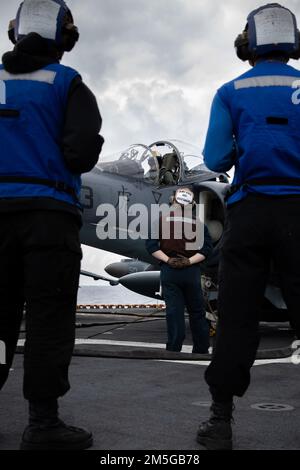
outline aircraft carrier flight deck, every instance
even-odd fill
[[[210,360],[210,356],[199,356],[191,354],[192,344],[189,329],[182,354],[165,352],[165,313],[158,309],[128,310],[77,314],[76,344],[71,369],[71,391],[61,400],[62,418],[71,424],[85,426],[94,433],[94,450],[204,450],[195,440],[198,425],[208,417],[210,399],[209,393],[203,377],[205,369]],[[246,398],[236,400],[234,432],[238,437],[234,443],[235,449],[264,450],[299,449],[300,431],[297,425],[300,418],[298,377],[299,373],[298,356],[290,348],[295,338],[288,324],[261,324],[261,342],[255,366],[252,373],[253,381]],[[18,350],[8,382],[2,392],[2,431],[0,435],[0,450],[13,450],[19,448],[20,439],[27,417],[27,405],[22,396],[22,351],[24,340],[24,332],[20,338]]]

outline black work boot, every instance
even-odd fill
[[[20,447],[21,450],[76,450],[85,450],[92,446],[93,442],[92,434],[82,429],[68,426],[58,418],[58,408],[56,399],[42,402],[30,402],[29,407],[30,414],[29,417],[29,424],[25,430],[22,439]]]
[[[213,402],[211,409],[211,415],[209,420],[200,425],[197,436],[197,442],[209,450],[232,450],[232,427],[231,427],[233,407],[233,403],[231,402],[225,404]]]

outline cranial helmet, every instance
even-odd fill
[[[11,41],[15,44],[27,35],[31,33],[37,33],[42,37],[55,44],[57,48],[63,51],[71,51],[75,45],[79,38],[78,28],[74,25],[72,13],[63,0],[24,0],[19,7],[17,14],[16,19],[10,22],[9,30],[8,34]]]
[[[242,61],[253,60],[268,54],[273,53],[280,54],[287,58],[300,59],[300,33],[297,27],[297,21],[295,15],[288,9],[276,3],[272,3],[261,7],[251,12],[248,17],[246,26],[242,34],[239,35],[235,41],[235,46],[237,55]]]
[[[186,206],[192,204],[194,200],[194,194],[190,189],[186,188],[181,188],[177,190],[175,196],[175,202],[176,202],[182,206]]]

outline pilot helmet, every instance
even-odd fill
[[[298,60],[300,57],[300,33],[297,27],[297,21],[295,16],[288,8],[284,7],[277,3],[270,3],[259,8],[251,12],[248,17],[246,26],[242,34],[239,34],[234,43],[237,55],[242,61],[254,61],[260,57],[266,56],[270,54],[283,57],[287,60],[291,58]]]
[[[194,195],[193,191],[188,188],[180,188],[175,192],[174,202],[177,203],[182,206],[187,206],[193,204],[195,196]]]
[[[66,4],[64,0],[24,0],[19,7],[16,18],[10,22],[8,34],[11,41],[15,44],[26,36],[31,33],[36,33],[54,45],[63,52],[70,52],[74,47],[79,38],[78,28],[74,24],[72,13]]]

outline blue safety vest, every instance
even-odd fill
[[[230,204],[243,198],[250,192],[261,193],[273,196],[280,195],[300,194],[300,71],[280,62],[262,61],[249,71],[238,78],[224,85],[219,91],[220,96],[230,111],[238,152],[238,156],[235,166],[235,175],[233,183],[234,193],[229,199]]]
[[[15,75],[7,72],[0,65],[0,198],[52,198],[72,204],[78,204],[81,182],[80,176],[72,174],[66,167],[62,150],[62,139],[64,123],[64,119],[70,84],[78,74],[74,69],[58,64],[52,64],[35,72]]]

